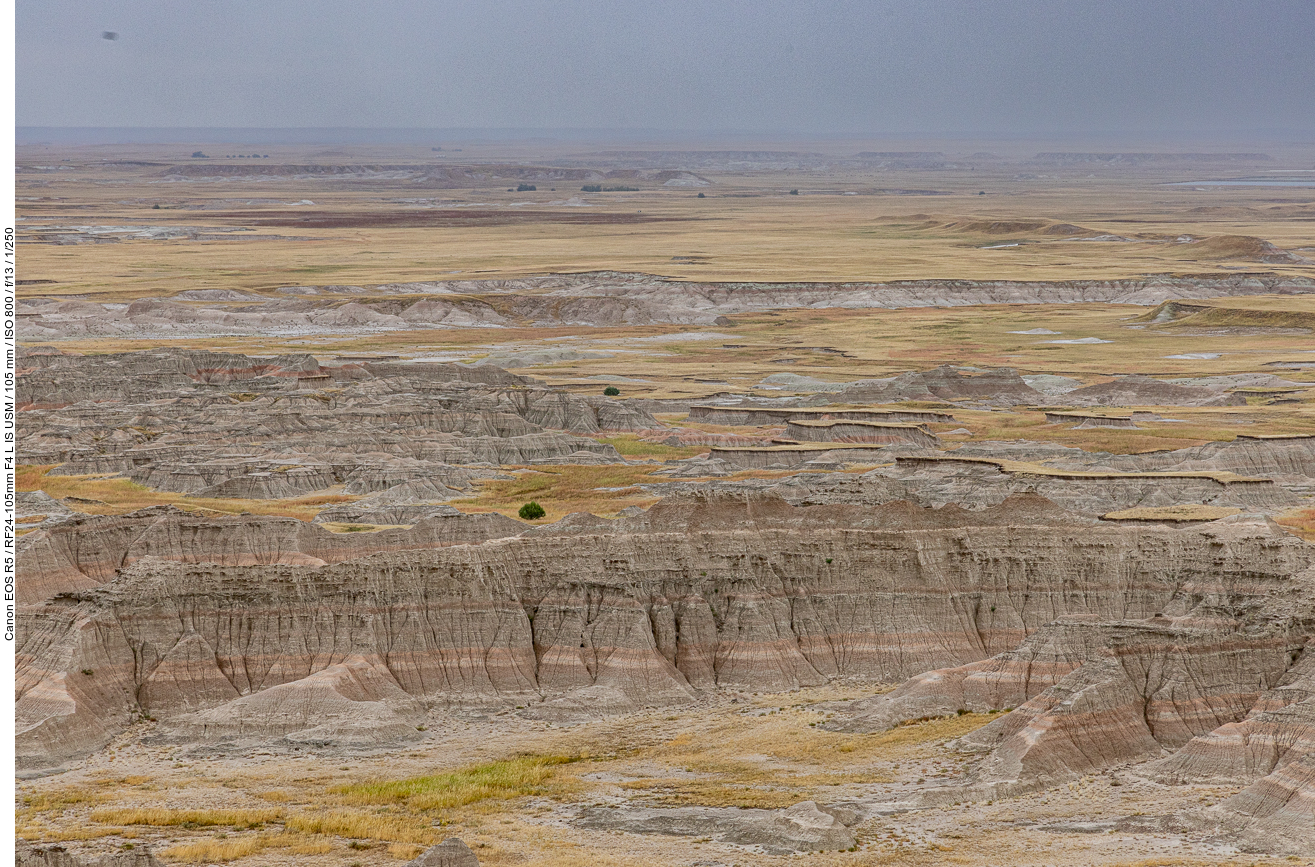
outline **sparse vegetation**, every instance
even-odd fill
[[[145,807],[128,808],[101,808],[92,811],[91,820],[103,824],[165,826],[228,826],[240,828],[253,828],[281,819],[283,815],[282,811],[275,809],[258,809],[236,810],[176,809]]]
[[[244,513],[275,515],[310,520],[325,506],[354,501],[359,497],[334,493],[318,493],[282,500],[254,500],[231,498],[197,498],[173,492],[152,490],[122,477],[102,474],[80,475],[50,475],[51,466],[20,465],[17,470],[17,490],[22,491],[42,490],[55,499],[74,497],[78,500],[69,504],[75,511],[91,514],[120,514],[155,505],[173,505],[186,510],[233,515]]]
[[[648,505],[658,499],[634,486],[650,478],[653,467],[617,465],[572,465],[550,466],[539,465],[530,470],[517,473],[516,478],[509,480],[490,480],[480,482],[478,496],[450,502],[467,512],[496,511],[511,516],[518,516],[520,507],[530,501],[539,503],[549,519],[554,520],[572,512],[592,511],[598,514],[614,513],[631,505]]]
[[[445,836],[461,836],[493,867],[655,867],[727,859],[718,842],[562,831],[558,807],[628,800],[639,805],[780,808],[808,799],[834,805],[890,784],[942,783],[976,762],[945,745],[1000,716],[956,711],[870,735],[827,731],[833,700],[870,696],[880,688],[855,682],[771,695],[750,694],[561,727],[537,720],[520,697],[474,722],[464,712],[427,718],[436,731],[413,747],[327,760],[269,754],[249,764],[122,742],[66,775],[19,781],[19,836],[37,841],[92,841],[101,851],[153,851],[178,864],[330,863],[375,866],[408,860]],[[182,287],[272,293],[275,286],[337,284],[367,286],[438,279],[518,278],[571,271],[660,272],[677,281],[888,281],[917,279],[1110,280],[1165,273],[1309,275],[1310,265],[1254,261],[1260,237],[1311,258],[1309,207],[1244,190],[1183,192],[1103,174],[1098,182],[995,174],[988,164],[978,175],[1010,195],[938,190],[938,197],[872,194],[870,173],[716,174],[716,195],[660,186],[665,177],[642,174],[647,187],[589,184],[581,192],[639,194],[572,202],[582,208],[507,207],[534,184],[442,191],[462,208],[436,249],[430,232],[385,227],[351,232],[308,227],[286,241],[261,230],[260,256],[243,234],[216,243],[28,244],[24,271],[59,279],[18,291],[52,298],[123,302],[175,295]],[[404,357],[479,356],[567,345],[605,350],[527,372],[592,401],[603,374],[618,377],[628,399],[667,399],[676,407],[722,392],[780,395],[760,386],[765,373],[790,372],[831,382],[894,376],[944,363],[1058,374],[1092,384],[1115,373],[1148,371],[1162,377],[1269,371],[1315,386],[1315,371],[1274,368],[1272,362],[1306,358],[1315,324],[1315,296],[1236,297],[1158,307],[1080,303],[956,308],[743,310],[715,325],[533,326],[496,292],[486,303],[506,320],[498,329],[461,327],[315,335],[283,333],[188,338],[198,348],[266,354],[403,352]],[[824,867],[996,863],[1223,864],[1236,860],[1182,839],[1183,856],[1144,857],[1146,837],[1121,833],[1102,839],[1098,858],[1089,835],[1050,833],[1015,821],[1023,813],[1066,822],[1109,803],[1109,816],[1182,814],[1199,806],[1193,786],[1156,787],[1083,779],[1067,801],[1061,787],[1035,797],[955,804],[951,824],[937,808],[883,819],[860,832],[861,854],[815,853],[802,859]],[[951,444],[996,440],[1053,443],[1118,454],[1192,446],[1245,434],[1315,433],[1315,394],[1285,387],[1238,406],[1172,409],[1124,431],[1048,423],[1037,408],[993,409],[935,399],[903,405],[952,411],[955,423],[931,426]],[[583,510],[606,516],[657,500],[640,485],[671,480],[650,465],[508,467],[454,505],[542,522]],[[83,514],[119,514],[146,506],[172,505],[206,515],[251,513],[311,520],[324,506],[357,500],[336,488],[286,500],[206,499],[152,490],[113,474],[51,475],[49,465],[20,467],[19,491],[43,490]],[[110,185],[99,167],[68,175],[19,177],[36,210],[68,222],[88,213],[128,225],[158,193],[159,168],[116,167]],[[709,450],[611,433],[592,437],[628,458],[681,459]],[[671,442],[700,441],[699,433],[778,438],[784,429],[689,424],[681,411],[658,416],[681,430]],[[363,200],[284,177],[277,196],[315,198],[324,213],[343,214]],[[152,349],[161,342],[107,333],[58,343],[64,350],[100,352]],[[1132,520],[1217,517],[1228,509],[1169,507],[1107,514]],[[177,440],[169,424],[143,420],[109,435],[144,444]],[[705,590],[739,574],[735,564],[694,560],[684,567]],[[421,297],[367,292],[341,301],[390,315]],[[180,183],[152,209],[187,208],[221,186]],[[77,689],[101,687],[114,666],[88,659],[67,668]],[[1278,518],[1283,525],[1315,541],[1315,510],[1302,507]],[[260,411],[265,392],[225,392],[236,413]],[[1033,329],[1112,342],[1086,346],[1049,343]],[[942,173],[896,181],[892,170],[882,186],[942,185]],[[809,181],[810,196],[780,201],[779,189],[794,180]],[[1135,236],[1136,244],[1076,240],[1105,233]],[[986,635],[1017,628],[1012,615],[982,626]],[[324,406],[336,398],[326,389],[294,396]],[[367,533],[376,525],[321,524],[333,532]],[[733,474],[728,480],[783,478],[790,471]],[[807,563],[838,550],[827,543],[799,555]],[[1165,241],[1181,233],[1222,238],[1197,244]],[[372,213],[421,208],[370,200]],[[544,307],[577,303],[568,296],[541,296]],[[174,159],[193,173],[223,168]],[[1179,357],[1207,347],[1218,359]],[[617,224],[641,207],[646,222]],[[1211,789],[1204,805],[1234,794]],[[516,748],[544,754],[501,759]]]
[[[560,767],[578,759],[562,756],[526,756],[476,766],[446,774],[344,786],[335,790],[347,803],[358,806],[399,804],[413,810],[442,810],[460,807],[491,799],[506,799],[549,792]]]
[[[365,839],[396,843],[406,843],[427,846],[437,841],[438,833],[432,826],[432,821],[424,817],[345,809],[335,809],[309,813],[300,813],[289,816],[285,823],[286,829],[307,834],[320,834],[355,839]]]

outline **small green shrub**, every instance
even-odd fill
[[[615,386],[607,386],[602,393],[606,396],[614,397],[620,395],[620,390]]]
[[[519,517],[524,520],[536,520],[544,517],[546,513],[542,506],[536,502],[530,501],[521,506],[518,513]]]
[[[523,183],[518,184],[517,192],[536,191],[537,189],[536,185]]]

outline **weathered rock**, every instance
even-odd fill
[[[1062,401],[1064,405],[1079,407],[1096,406],[1118,406],[1122,407],[1141,406],[1241,406],[1246,404],[1245,398],[1234,394],[1221,394],[1218,390],[1164,381],[1141,375],[1130,375],[1115,378],[1106,382],[1072,390],[1063,394]]]
[[[82,517],[25,535],[18,543],[20,603],[37,602],[60,594],[92,588],[112,579],[116,571],[140,559],[153,558],[184,563],[207,563],[220,566],[309,565],[349,561],[377,551],[415,549],[477,542],[519,534],[527,525],[497,514],[467,514],[451,510],[438,511],[409,530],[364,534],[333,534],[318,526],[287,518],[245,515],[233,518],[200,517],[168,507],[155,507],[115,517]]]
[[[479,867],[478,859],[470,848],[460,838],[449,838],[431,847],[419,856],[408,863],[405,867]]]
[[[1307,752],[1298,759],[1283,766],[1224,802],[1222,808],[1232,813],[1224,825],[1236,830],[1247,849],[1308,857],[1315,828],[1315,752]]]
[[[425,719],[423,706],[400,688],[386,667],[357,654],[303,678],[240,697],[230,683],[231,701],[170,719],[162,738],[174,742],[200,743],[283,740],[291,743],[330,746],[380,746],[408,742],[422,737],[417,728]],[[208,705],[198,693],[186,689],[171,677],[166,687],[154,674],[144,688],[153,691],[142,697],[143,710],[155,714],[174,709],[179,699]],[[213,656],[189,667],[194,677],[205,671],[213,681],[224,676]],[[156,694],[165,704],[156,704]]]
[[[671,703],[718,685],[780,691],[842,675],[887,680],[980,661],[1009,650],[1056,618],[1079,614],[1109,620],[1148,618],[1180,599],[1224,597],[1254,601],[1311,562],[1310,545],[1253,525],[1203,525],[1201,530],[1093,526],[1074,522],[1042,501],[1024,501],[981,513],[894,504],[875,509],[847,506],[796,508],[772,498],[713,498],[656,505],[641,515],[549,534],[435,547],[430,527],[332,537],[293,551],[317,554],[324,565],[294,565],[281,560],[213,566],[202,549],[130,540],[100,586],[23,609],[19,628],[19,743],[24,762],[35,765],[93,750],[139,712],[143,696],[160,708],[180,707],[170,689],[232,701],[214,674],[180,679],[176,666],[212,656],[221,674],[243,698],[311,676],[355,656],[378,658],[406,694],[429,701],[530,704],[546,713],[577,713],[586,699],[605,709]],[[1182,712],[1157,725],[1177,745],[1214,727]],[[1219,690],[1221,714],[1240,719],[1258,680],[1245,689]],[[161,513],[150,537],[176,540],[193,519]],[[1287,659],[1282,641],[1264,639],[1249,659]],[[1287,666],[1273,661],[1263,675],[1275,685]],[[173,710],[159,711],[162,726],[171,724]],[[1195,652],[1182,652],[1190,674]]]
[[[1015,370],[1008,368],[988,370],[944,365],[931,370],[905,373],[887,382],[874,380],[867,384],[854,384],[833,396],[836,403],[881,403],[908,400],[960,400],[969,399],[993,405],[1009,406],[1021,404],[1035,405],[1045,403],[1046,396],[1030,387]]]
[[[1296,275],[1235,275],[1208,278],[1161,275],[1118,281],[1011,281],[923,280],[882,283],[701,283],[643,274],[597,273],[504,280],[433,282],[405,290],[411,297],[358,299],[366,289],[355,286],[283,287],[301,297],[254,301],[237,306],[221,302],[139,299],[121,310],[90,302],[24,298],[18,333],[21,340],[52,340],[109,334],[140,337],[192,335],[263,335],[271,333],[369,333],[421,327],[453,327],[522,325],[548,327],[576,324],[602,326],[677,323],[712,325],[727,315],[746,311],[804,307],[885,308],[1006,304],[1112,303],[1154,305],[1164,301],[1237,295],[1315,292],[1315,281]],[[376,287],[378,295],[398,294],[394,286]]]
[[[75,513],[64,504],[51,497],[43,491],[33,491],[31,492],[16,492],[15,497],[15,516],[19,524],[25,527],[42,526],[49,526],[72,518]]]
[[[924,427],[910,424],[900,424],[838,420],[792,420],[787,423],[785,437],[803,442],[873,443],[877,444],[908,443],[928,448],[936,448],[939,443],[938,438]]]
[[[32,844],[20,839],[16,843],[16,867],[162,867],[161,863],[145,844],[135,844],[132,850],[109,853],[87,853],[72,851],[62,844]]]
[[[911,720],[969,711],[1012,710],[1006,715],[960,739],[963,748],[990,752],[972,782],[1003,794],[1051,784],[1118,762],[1156,757],[1165,749],[1179,751],[1159,764],[1158,777],[1164,781],[1249,782],[1300,760],[1315,746],[1315,719],[1311,707],[1311,663],[1303,654],[1315,624],[1315,571],[1298,571],[1247,602],[1220,586],[1194,585],[1189,592],[1169,600],[1155,616],[1142,622],[1062,617],[1028,636],[1018,648],[983,661],[921,674],[890,693],[847,705],[848,717],[827,727],[870,732]],[[1234,523],[1243,532],[1278,539],[1275,528]]]
[[[583,809],[575,821],[578,826],[589,829],[618,830],[632,833],[690,837],[709,837],[718,842],[759,848],[763,853],[778,855],[805,852],[847,849],[856,844],[853,832],[834,815],[821,809],[814,802],[805,801],[783,810],[772,811],[756,809],[694,807],[660,808],[626,807],[591,807]]]

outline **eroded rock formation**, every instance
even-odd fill
[[[1166,648],[1179,639],[1155,626],[1123,626],[1167,613],[1187,621],[1180,644],[1204,647],[1195,620],[1222,620],[1204,600],[1226,599],[1232,607],[1257,606],[1313,561],[1310,547],[1266,525],[1220,522],[1188,530],[1090,525],[1039,499],[1016,498],[986,511],[927,510],[902,502],[875,509],[852,506],[792,507],[775,498],[719,498],[665,503],[633,518],[576,522],[480,543],[436,546],[427,526],[361,537],[296,537],[267,561],[224,564],[188,548],[186,539],[244,531],[242,522],[205,522],[166,513],[91,520],[120,540],[132,521],[151,525],[93,568],[50,540],[60,527],[27,537],[59,564],[45,575],[80,575],[79,586],[60,593],[50,577],[48,598],[25,609],[20,648],[20,752],[28,764],[52,763],[92,751],[140,714],[159,718],[162,730],[191,738],[302,737],[350,744],[365,706],[383,703],[393,716],[374,714],[393,735],[415,719],[415,702],[531,705],[532,713],[550,716],[680,702],[717,687],[782,690],[847,675],[889,681],[936,668],[979,664],[999,654],[1024,654],[1059,619],[1084,616],[1114,623],[1096,629],[1157,637]],[[1220,716],[1173,727],[1176,746],[1249,712],[1260,691],[1280,685],[1297,634],[1291,630],[1245,639],[1220,637],[1220,648],[1238,643],[1257,679],[1244,690],[1200,695]],[[1049,675],[997,692],[1011,701],[1064,686],[1063,668],[1085,658],[1070,649]],[[269,722],[293,705],[308,708],[304,721]],[[345,722],[321,725],[312,709],[325,708]],[[1168,651],[1149,650],[1128,658],[1167,658]],[[1217,651],[1191,651],[1182,666]]]

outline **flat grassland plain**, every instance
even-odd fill
[[[929,426],[947,445],[1021,439],[1127,455],[1253,435],[1315,434],[1315,295],[1232,294],[1167,304],[1084,301],[895,307],[789,304],[790,288],[773,289],[773,302],[704,321],[622,321],[525,315],[507,297],[544,295],[540,278],[556,275],[656,275],[679,284],[858,284],[906,281],[1113,282],[1315,280],[1315,149],[1266,145],[1228,154],[1108,153],[1108,147],[1008,142],[762,142],[711,145],[595,146],[447,143],[437,147],[146,146],[20,146],[17,176],[22,300],[125,306],[153,298],[233,313],[289,298],[322,298],[336,309],[393,311],[400,283],[477,313],[446,327],[156,331],[87,328],[25,340],[89,355],[169,347],[265,355],[295,353],[490,362],[570,392],[593,396],[612,384],[627,398],[696,401],[727,393],[776,398],[948,364],[1062,377],[1090,386],[1135,373],[1160,379],[1281,373],[1286,386],[1255,389],[1240,406],[1145,406],[1135,429],[1051,423],[1042,407],[954,408],[955,423]],[[946,743],[992,720],[990,713],[929,720],[873,735],[823,731],[829,702],[872,694],[872,685],[839,683],[785,694],[724,693],[693,706],[562,725],[498,713],[446,715],[417,748],[359,755],[207,754],[149,743],[150,719],[63,774],[20,781],[17,807],[22,838],[126,851],[142,844],[172,863],[397,865],[445,836],[463,837],[486,865],[976,864],[1189,865],[1255,863],[1256,857],[1185,838],[1148,819],[1230,796],[1238,787],[1126,785],[1118,769],[1025,797],[958,804],[887,817],[859,828],[856,851],[773,856],[700,837],[653,837],[579,828],[562,817],[585,803],[780,808],[808,799],[831,803],[859,796],[872,785],[915,785],[951,775],[964,759]],[[511,467],[453,506],[514,516],[528,498],[542,503],[550,521],[581,510],[608,517],[658,499],[640,487],[664,461],[703,454],[695,432],[745,431],[654,410],[684,438],[599,434],[626,457],[655,459],[652,464]],[[153,490],[116,475],[57,475],[37,464],[20,469],[20,490],[43,490],[79,513],[116,514],[163,503],[214,514],[247,512],[311,519],[322,509],[357,499],[337,489],[271,501],[206,498]],[[1315,511],[1294,507],[1279,522],[1315,540]],[[733,479],[771,476],[772,470],[740,470]]]

